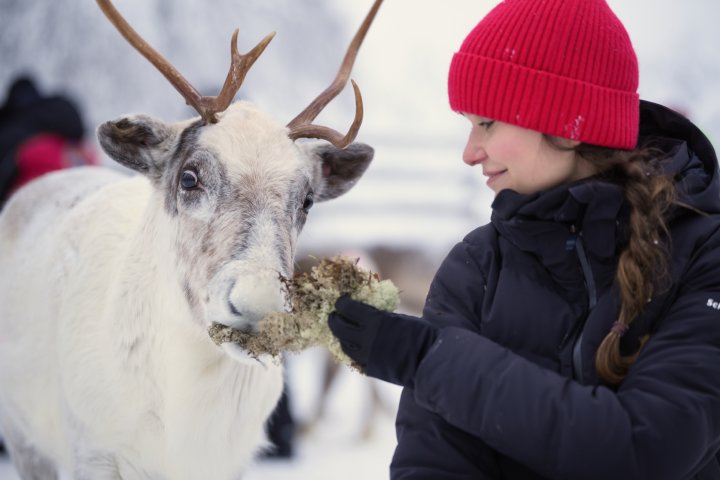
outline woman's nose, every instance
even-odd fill
[[[481,144],[473,139],[472,135],[468,140],[464,150],[462,158],[464,163],[470,166],[474,166],[484,161],[487,157],[486,153]]]

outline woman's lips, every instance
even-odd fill
[[[488,177],[488,179],[486,183],[488,186],[492,183],[500,176],[506,172],[508,170],[500,170],[502,171],[487,172],[483,172],[483,176],[484,175]]]

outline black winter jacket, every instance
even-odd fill
[[[638,349],[640,336],[651,335],[622,384],[614,390],[600,383],[594,365],[594,353],[617,317],[619,302],[615,277],[618,255],[627,238],[627,208],[620,186],[593,177],[538,194],[522,195],[506,189],[494,199],[491,223],[472,232],[448,254],[431,285],[423,317],[443,329],[419,367],[414,390],[404,389],[397,418],[398,445],[390,468],[393,479],[535,479],[614,480],[631,479],[720,479],[720,182],[717,159],[710,143],[692,123],[662,106],[643,101],[641,109],[641,137],[651,136],[669,155],[663,169],[675,176],[681,201],[694,208],[675,208],[669,218],[672,245],[671,288],[648,303],[647,309],[622,338],[621,348],[628,354]]]

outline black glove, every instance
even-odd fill
[[[328,322],[331,331],[340,341],[343,351],[355,361],[358,367],[369,376],[400,385],[414,388],[414,379],[417,368],[438,335],[438,329],[420,318],[411,316],[383,311],[364,303],[353,300],[345,294],[337,300],[335,306],[336,310],[329,315]]]

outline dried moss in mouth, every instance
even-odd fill
[[[209,330],[209,335],[217,345],[228,342],[237,343],[252,355],[268,354],[276,356],[283,352],[298,352],[314,346],[324,346],[340,362],[355,366],[350,358],[343,352],[338,340],[333,336],[327,324],[328,315],[334,310],[335,301],[343,294],[349,294],[353,299],[361,301],[383,310],[392,311],[396,309],[399,303],[399,289],[389,280],[381,280],[377,274],[359,267],[358,263],[359,259],[341,256],[320,259],[319,263],[309,270],[290,279],[283,279],[290,296],[292,307],[290,312],[272,312],[259,322],[257,333],[242,332],[220,324],[214,323]]]

